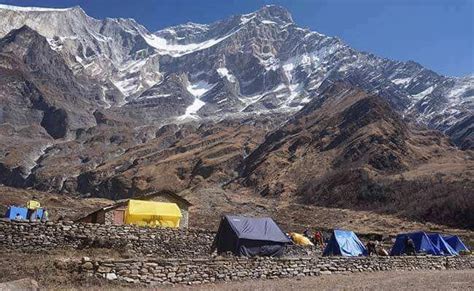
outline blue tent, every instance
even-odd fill
[[[239,256],[279,256],[283,255],[287,244],[292,242],[271,218],[252,218],[226,215],[222,219],[217,233],[213,243],[213,248],[216,248],[218,253],[231,252]]]
[[[443,236],[443,238],[455,251],[459,253],[459,252],[464,251],[469,252],[469,250],[459,237],[455,235],[449,235],[447,236]]]
[[[443,238],[440,234],[436,233],[431,233],[433,234],[428,234],[428,236],[435,247],[439,250],[440,254],[440,255],[453,256],[458,255],[458,254]]]
[[[10,206],[9,206],[6,213],[5,218],[12,220],[14,220],[15,219],[17,214],[19,214],[25,221],[27,218],[27,214],[28,210],[26,207]],[[41,219],[43,212],[43,208],[39,208],[37,209],[36,210],[36,219],[39,220]]]
[[[367,256],[367,251],[363,243],[359,239],[353,231],[339,230],[334,230],[328,243],[322,254],[326,256],[331,255],[354,256]]]
[[[17,214],[18,214],[23,218],[21,219],[26,219],[27,215],[27,208],[23,207],[11,206],[9,206],[6,213],[5,217],[11,220],[15,219]]]
[[[392,248],[390,255],[395,256],[399,255],[406,254],[405,247],[405,243],[407,236],[413,240],[415,247],[415,251],[418,253],[424,253],[434,255],[440,255],[440,250],[433,244],[428,236],[423,232],[414,232],[412,233],[398,234],[395,243]]]

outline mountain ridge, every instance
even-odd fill
[[[181,193],[196,203],[198,209],[209,209],[205,204],[222,209],[230,194],[241,200],[255,199],[272,203],[299,203],[393,212],[396,207],[415,210],[415,219],[440,220],[432,214],[442,210],[435,205],[425,205],[418,211],[416,205],[400,200],[396,193],[407,200],[411,191],[419,200],[433,194],[425,189],[436,188],[436,197],[451,209],[462,207],[464,217],[469,217],[470,203],[461,204],[458,197],[470,197],[466,190],[472,183],[473,109],[474,77],[451,78],[440,75],[414,62],[398,62],[355,50],[339,39],[298,27],[287,10],[280,7],[267,6],[255,12],[231,17],[206,25],[189,23],[151,32],[132,19],[93,19],[79,9],[61,11],[11,10],[0,7],[0,182],[9,186],[88,197],[127,198],[151,191],[168,190]],[[456,224],[454,213],[449,210],[440,217],[451,224]]]
[[[203,104],[191,118],[212,117],[216,119],[275,111],[295,112],[325,88],[318,88],[327,80],[349,79],[365,89],[386,97],[393,106],[417,122],[447,132],[458,123],[465,124],[472,112],[474,79],[468,76],[461,78],[446,77],[433,72],[412,61],[403,62],[380,58],[372,54],[356,51],[336,37],[329,37],[319,33],[298,27],[294,22],[289,11],[280,6],[268,5],[252,13],[237,15],[209,24],[198,24],[190,23],[174,26],[151,32],[132,19],[93,19],[80,9],[52,10],[53,14],[66,15],[72,11],[75,24],[64,31],[59,24],[53,27],[46,25],[40,16],[33,23],[26,15],[33,12],[42,15],[51,14],[51,11],[22,11],[3,9],[11,23],[4,22],[4,31],[15,25],[29,24],[48,38],[52,46],[64,55],[69,65],[78,74],[84,74],[101,84],[105,91],[118,89],[124,96],[117,96],[113,100],[105,99],[110,107],[119,107],[143,97],[145,91],[161,82],[170,74],[186,74],[189,82],[210,87],[220,82],[218,78],[233,80],[237,90],[209,92],[213,95],[229,95],[227,99],[201,95],[193,98],[205,97],[209,102],[196,102]],[[77,31],[83,40],[77,41],[68,31]],[[126,44],[123,50],[117,41],[111,42],[114,37]],[[190,117],[177,115],[174,123]],[[143,114],[149,114],[151,105],[147,104]],[[153,102],[153,96],[146,96],[149,102]],[[76,10],[82,11],[79,16],[74,14]],[[212,63],[204,65],[204,59]],[[57,23],[64,21],[58,16]],[[89,36],[80,32],[87,31]]]

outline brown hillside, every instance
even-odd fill
[[[285,125],[271,134],[266,139],[245,161],[240,181],[261,195],[324,206],[361,209],[368,209],[401,214],[412,218],[474,227],[472,213],[474,197],[472,192],[474,164],[471,152],[458,150],[439,132],[414,128],[408,124],[382,99],[345,84],[340,83],[330,87],[316,100],[310,103]]]

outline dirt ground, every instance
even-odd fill
[[[103,280],[83,276],[72,270],[68,267],[69,262],[74,261],[78,261],[85,256],[94,258],[111,259],[118,259],[123,258],[122,254],[115,250],[109,249],[87,249],[83,250],[67,249],[58,249],[43,253],[30,253],[16,252],[0,249],[0,291],[3,291],[1,283],[24,279],[32,279],[36,281],[41,289],[63,290],[64,289],[78,289],[98,288],[105,285],[109,288],[114,288],[122,286],[114,282],[107,282]],[[13,288],[14,290],[25,289],[21,288]],[[11,287],[5,290],[11,290]]]
[[[22,189],[3,186],[0,185],[0,217],[2,217],[7,210],[8,206],[13,205],[22,206],[26,205],[27,201],[33,198],[34,195],[43,207],[47,207],[50,215],[50,219],[55,220],[61,217],[67,220],[71,220],[88,213],[96,209],[113,203],[113,201],[100,198],[83,198],[38,191],[30,189]]]
[[[216,290],[237,291],[250,290],[254,291],[287,290],[474,290],[474,270],[470,270],[462,270],[456,271],[452,270],[434,271],[398,271],[367,273],[351,274],[324,275],[319,277],[312,277],[272,280],[248,281],[217,284],[194,287],[181,287],[169,288],[176,291],[195,290]]]

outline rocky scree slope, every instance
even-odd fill
[[[368,91],[383,97],[396,109],[416,122],[454,134],[459,144],[472,139],[472,112],[474,88],[474,77],[457,78],[445,77],[425,68],[414,62],[397,62],[354,50],[337,38],[323,35],[298,26],[293,20],[289,12],[282,7],[271,5],[249,14],[233,16],[227,19],[209,24],[188,23],[168,28],[152,33],[132,19],[110,19],[98,20],[90,17],[79,7],[64,9],[35,9],[0,5],[0,36],[6,35],[11,30],[26,25],[46,37],[52,48],[62,55],[74,74],[87,76],[100,84],[103,93],[96,104],[135,117],[145,117],[144,123],[171,118],[170,122],[178,122],[195,118],[226,118],[266,112],[295,112],[324,90],[325,81],[343,79]],[[186,94],[171,95],[170,88],[176,86],[187,90]]]
[[[337,83],[328,87],[319,98],[309,103],[284,125],[267,136],[264,142],[243,161],[238,181],[263,196],[303,203],[311,203],[324,206],[363,209],[374,209],[405,214],[420,219],[427,219],[441,223],[463,223],[472,227],[471,212],[473,208],[471,187],[474,168],[472,152],[459,150],[443,135],[437,131],[417,128],[405,123],[399,114],[381,97],[343,83]],[[426,207],[418,207],[422,200]]]
[[[383,209],[381,205],[410,209],[390,193],[416,192],[418,201],[434,187],[427,177],[435,173],[441,202],[452,196],[469,198],[464,189],[472,180],[472,113],[473,79],[441,76],[413,62],[397,62],[354,50],[340,40],[298,27],[285,9],[277,6],[266,6],[256,12],[237,16],[206,25],[189,23],[168,28],[152,33],[131,19],[92,19],[78,7],[67,9],[36,9],[0,5],[0,174],[0,182],[12,186],[119,199],[154,190],[166,189],[175,191],[211,189],[218,195],[207,197],[190,197],[202,205],[214,199],[226,204],[226,194],[220,187],[241,188],[242,183],[265,197],[275,197],[289,203],[293,201],[347,207]],[[446,132],[465,152],[458,151],[438,130],[418,129],[416,123]],[[438,216],[452,221],[452,213]],[[416,218],[433,217],[423,212]],[[427,208],[432,213],[440,213],[437,208]],[[388,195],[377,196],[380,188]],[[344,185],[337,177],[350,182]],[[346,192],[354,196],[342,198]]]

